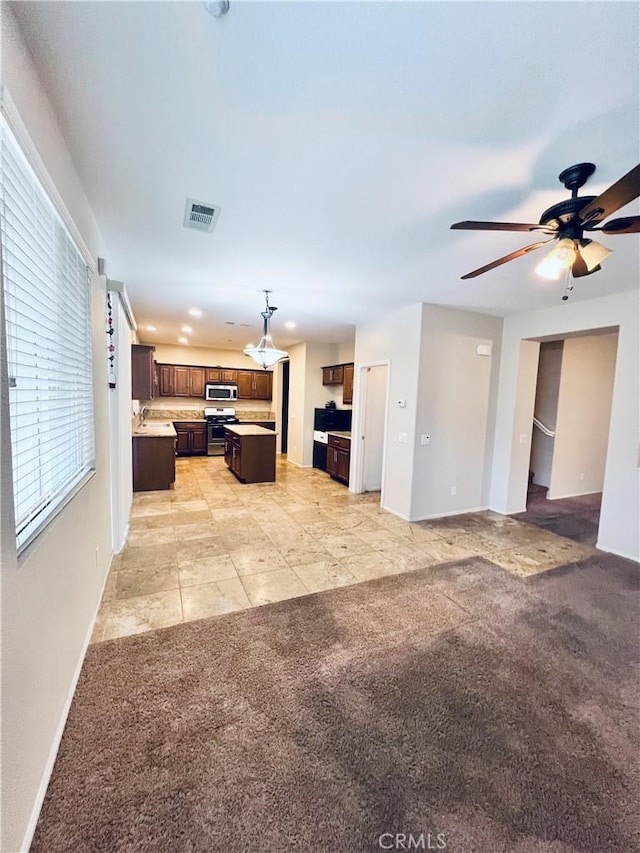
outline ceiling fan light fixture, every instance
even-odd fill
[[[536,273],[545,278],[551,280],[558,280],[562,272],[572,266],[576,258],[576,251],[574,241],[569,238],[561,238],[558,243],[536,268]]]
[[[274,345],[270,330],[270,320],[272,315],[277,308],[269,305],[269,295],[270,291],[265,290],[265,296],[266,306],[265,310],[261,315],[263,318],[263,334],[257,346],[248,345],[244,348],[243,352],[250,357],[266,370],[282,359],[288,357],[288,352],[279,349]]]
[[[585,239],[580,241],[580,253],[590,273],[594,269],[610,255],[613,251],[596,241]]]
[[[561,269],[555,261],[550,256],[546,256],[535,268],[535,272],[542,277],[548,280],[556,281],[560,279]]]

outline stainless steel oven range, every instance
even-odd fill
[[[204,412],[207,423],[207,451],[208,455],[224,455],[224,443],[225,425],[240,423],[235,414],[235,409],[231,407],[205,407]]]

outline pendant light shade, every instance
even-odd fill
[[[576,258],[576,253],[573,240],[569,238],[562,238],[558,243],[536,268],[536,272],[543,277],[552,280],[557,280],[563,270],[571,267]]]
[[[613,251],[596,241],[584,239],[580,241],[580,253],[587,267],[590,272],[595,269],[598,265],[612,253]]]
[[[266,306],[265,310],[261,315],[263,318],[263,334],[257,346],[248,345],[244,349],[244,353],[253,359],[266,370],[282,359],[288,357],[288,352],[279,349],[274,345],[270,330],[270,320],[272,315],[278,308],[269,305],[269,295],[270,291],[265,290],[265,296]]]

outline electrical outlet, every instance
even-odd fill
[[[430,435],[428,434],[422,434],[421,437],[421,445],[429,445],[430,443]]]
[[[408,443],[408,434],[405,432],[400,432],[398,436],[398,439],[399,443]]]
[[[524,445],[525,444],[526,444],[528,439],[528,435],[526,434],[520,434],[519,439],[520,444]]]
[[[583,471],[579,476],[579,480],[582,481],[585,479],[585,474]]]
[[[457,491],[456,486],[451,486],[450,492],[451,496],[455,496]]]

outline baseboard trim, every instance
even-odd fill
[[[435,514],[431,514],[410,519],[413,522],[433,520],[434,519],[472,513],[485,511],[490,508],[486,506],[479,507],[467,508],[445,512]]]
[[[640,563],[640,555],[630,555],[623,552],[606,547],[601,544],[600,541],[597,541],[595,547],[599,550],[631,561],[635,563]]]
[[[31,846],[42,806],[50,780],[53,769],[79,678],[93,632],[113,560],[113,553],[109,561],[109,567],[105,575],[99,598],[92,618],[84,640],[80,656],[72,677],[68,693],[63,706],[62,711],[46,763],[28,824],[24,835],[20,853],[28,853]]]

